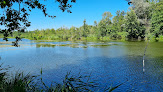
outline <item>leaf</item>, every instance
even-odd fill
[[[40,72],[41,74],[42,76],[42,67]]]
[[[3,4],[6,4],[6,1],[3,1]]]
[[[110,88],[109,92],[111,92],[123,84],[124,83],[122,83],[114,87],[112,87]]]

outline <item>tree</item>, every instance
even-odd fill
[[[111,19],[110,19],[113,15],[109,12],[104,12],[102,16],[102,21],[104,21],[106,25],[112,24],[111,23]]]
[[[155,35],[157,38],[159,35],[163,35],[163,0],[161,1],[160,1],[155,5],[155,9],[153,13],[151,21],[152,29],[154,31],[152,31]]]
[[[113,16],[110,12],[104,12],[102,16],[102,20],[99,22],[98,26],[99,32],[100,30],[100,35],[103,37],[107,35],[108,32],[110,32],[110,26],[112,23],[110,18]]]
[[[4,35],[4,40],[8,41],[7,40],[7,37],[11,34],[12,34],[13,31],[17,31],[19,32],[24,31],[25,28],[30,26],[30,23],[27,18],[29,16],[29,12],[33,11],[31,10],[36,8],[39,9],[43,12],[45,16],[53,18],[57,16],[51,15],[49,15],[46,10],[46,5],[42,4],[41,4],[39,0],[0,0],[0,6],[2,10],[3,8],[4,12],[2,13],[0,13],[0,25],[5,26],[5,28],[1,30],[1,33],[5,34]],[[63,12],[67,10],[67,12],[71,13],[70,8],[73,6],[67,2],[70,1],[70,0],[56,0],[56,2],[59,2],[59,7]],[[19,6],[19,8],[18,6],[16,10],[15,8],[14,10],[13,5],[15,5],[15,4]],[[71,0],[72,1],[70,2],[74,3],[77,1],[75,0]],[[19,41],[17,40],[20,38],[18,37],[15,38],[19,38],[15,40]],[[15,45],[17,45],[16,42]],[[43,0],[45,1],[47,0]]]
[[[152,9],[151,7],[152,7],[150,3],[150,0],[131,0],[133,6],[132,7],[132,8],[135,12],[137,16],[139,21],[142,25],[143,26],[145,26],[146,32],[147,33],[149,33],[150,26],[150,22]]]
[[[135,12],[133,12],[135,11],[131,9],[131,11],[126,13],[128,14],[125,16],[125,30],[129,33],[128,38],[138,38],[139,30],[138,31],[138,26],[139,24],[138,19]]]
[[[84,19],[83,24],[83,30],[82,35],[83,37],[87,37],[89,32],[88,25],[86,23],[86,19]]]
[[[94,36],[93,34],[93,36],[99,39],[100,37],[100,31],[98,29],[98,25],[97,21],[94,21],[94,24],[92,28]]]
[[[122,25],[124,24],[124,18],[125,12],[124,11],[120,12],[122,11],[118,11],[117,10],[116,15],[113,19],[113,22],[114,30],[118,32],[122,32],[123,31],[122,27],[123,29]]]

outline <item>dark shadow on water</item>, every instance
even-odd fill
[[[43,74],[45,83],[50,84],[51,81],[62,82],[59,80],[62,80],[66,74],[67,72],[71,71],[72,76],[73,75],[77,75],[80,72],[81,75],[89,75],[91,74],[90,80],[95,81],[101,85],[99,87],[101,91],[107,86],[108,87],[112,85],[113,86],[120,85],[118,84],[125,83],[118,88],[114,90],[117,91],[152,91],[160,91],[162,90],[163,78],[163,70],[162,72],[163,66],[160,66],[161,63],[162,65],[162,61],[156,62],[156,63],[152,63],[152,61],[154,61],[154,58],[145,61],[145,67],[146,71],[144,72],[143,73],[142,61],[142,57],[140,56],[136,57],[123,57],[113,58],[101,57],[97,57],[87,58],[81,61],[83,63],[77,64],[72,64],[60,66],[59,68],[55,69],[44,70],[44,72]],[[118,61],[121,60],[121,62]],[[153,66],[155,67],[150,67]],[[157,70],[156,68],[157,66]]]

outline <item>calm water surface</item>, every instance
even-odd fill
[[[5,43],[0,38],[0,54],[1,58],[0,62],[4,63],[4,66],[7,65],[13,66],[12,71],[13,72],[20,70],[27,73],[29,72],[33,74],[39,74],[42,67],[43,71],[43,78],[46,84],[50,85],[52,81],[58,82],[62,82],[66,74],[71,71],[71,75],[77,75],[79,72],[84,75],[91,75],[91,79],[96,81],[100,84],[100,88],[104,88],[106,85],[111,86],[109,85],[115,86],[119,84],[124,83],[114,91],[136,91],[155,92],[159,92],[163,91],[163,42],[150,42],[148,46],[145,58],[145,68],[144,66],[145,71],[143,73],[143,67],[142,60],[145,47],[147,43],[145,42],[68,42],[70,41],[64,42],[42,42],[44,41],[37,42],[24,39],[20,43],[20,47],[16,48],[17,47],[11,47],[11,42]]]

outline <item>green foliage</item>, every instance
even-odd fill
[[[161,2],[156,3],[154,12],[153,13],[151,21],[152,27],[151,31],[155,34],[156,37],[159,37],[159,35],[163,35],[163,1],[159,1]]]
[[[89,33],[88,25],[86,23],[86,19],[84,19],[82,29],[82,35],[83,37],[87,37]]]
[[[100,36],[104,37],[104,36],[108,35],[106,34],[111,32],[112,24],[111,19],[110,19],[113,15],[109,12],[104,12],[102,16],[102,20],[100,21],[98,25],[98,29]]]
[[[135,10],[130,9],[132,10],[129,12],[127,12],[127,14],[125,18],[125,29],[127,33],[128,31],[128,38],[133,39],[131,38],[135,38],[138,39],[138,35],[139,37],[142,33],[143,32],[139,29],[142,28],[138,26],[140,25],[137,17],[134,11]]]
[[[120,32],[124,31],[123,25],[124,23],[124,18],[125,12],[124,11],[120,12],[122,11],[118,11],[117,10],[116,15],[113,19],[113,26],[114,28],[113,29],[118,32]]]
[[[148,1],[144,0],[131,0],[132,2],[132,6],[133,4],[132,9],[136,11],[135,12],[138,18],[142,20],[142,22],[144,22],[148,20],[146,19],[150,19],[151,15],[150,17],[150,11],[151,13],[150,8],[150,3]]]

